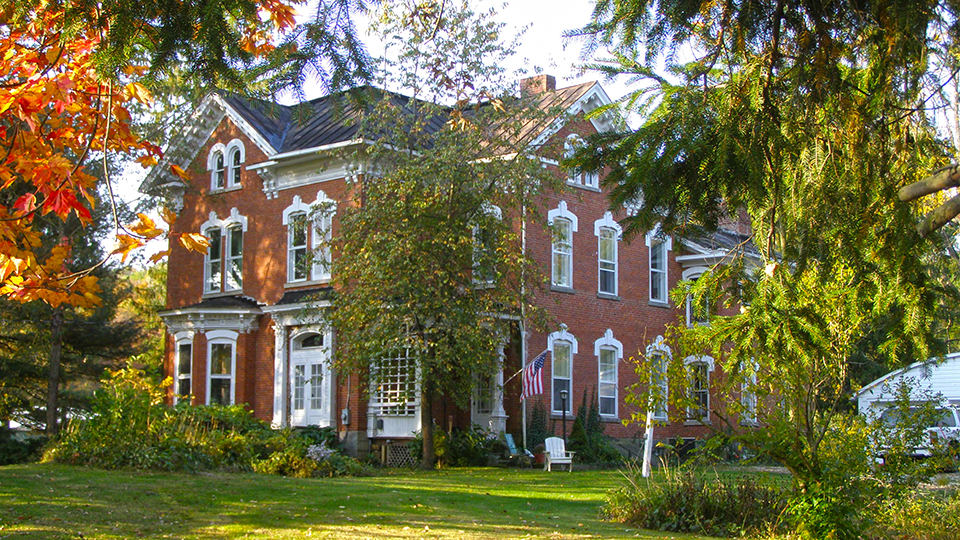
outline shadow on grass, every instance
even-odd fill
[[[619,481],[616,471],[557,473],[496,469],[459,469],[429,472],[403,472],[371,478],[296,479],[248,474],[208,474],[194,475],[107,471],[50,465],[0,467],[0,537],[11,531],[34,538],[260,538],[269,539],[315,537],[359,538],[382,537],[407,538],[539,538],[632,537],[638,534],[619,525],[601,522],[597,517],[604,493]]]

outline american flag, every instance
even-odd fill
[[[542,370],[548,350],[544,350],[528,364],[523,368],[521,401],[532,395],[537,395],[543,393],[542,376]]]

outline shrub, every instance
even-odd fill
[[[717,536],[730,536],[774,532],[781,528],[780,519],[786,506],[785,492],[777,488],[760,484],[750,478],[724,479],[717,477],[708,478],[687,469],[664,469],[663,476],[657,479],[643,478],[640,466],[630,462],[623,472],[624,480],[622,485],[609,493],[601,513],[605,518],[649,529],[676,532],[689,532]]]
[[[449,434],[441,429],[434,428],[435,461],[438,467],[447,466],[486,466],[488,454],[497,453],[497,446],[503,444],[479,425],[474,424],[465,430],[455,428]],[[422,459],[422,432],[417,432],[414,438],[409,443],[411,451],[418,461]]]
[[[960,491],[933,493],[926,493],[916,490],[901,496],[887,498],[877,509],[874,525],[868,531],[868,537],[885,540],[954,540],[960,537],[960,522],[956,518],[960,513]]]
[[[604,425],[601,420],[595,390],[592,395],[588,407],[587,402],[587,395],[585,390],[583,400],[573,424],[570,435],[567,441],[567,446],[569,450],[577,452],[576,457],[579,462],[588,463],[619,463],[622,458],[620,454],[610,443],[604,433]]]
[[[354,460],[338,454],[319,460],[308,457],[308,447],[318,440],[325,445],[332,430],[319,428],[302,430],[298,433],[290,430],[274,430],[265,422],[257,420],[242,406],[192,406],[184,404],[171,408],[161,403],[166,382],[154,383],[140,370],[123,369],[110,374],[95,397],[93,414],[87,420],[73,420],[66,426],[60,439],[45,453],[44,460],[106,468],[131,467],[145,469],[196,472],[206,470],[248,471],[302,477],[321,475],[366,474],[366,469]]]
[[[543,444],[546,438],[550,435],[547,430],[547,413],[542,401],[539,400],[534,403],[527,426],[527,444],[529,448],[535,448],[539,445]]]
[[[22,440],[14,438],[9,431],[0,427],[0,466],[7,465],[25,463],[37,461],[41,456],[43,448],[47,440],[45,436],[33,436]]]

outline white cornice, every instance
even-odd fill
[[[215,330],[230,330],[245,333],[255,332],[259,327],[258,318],[263,313],[261,309],[256,307],[246,308],[211,308],[194,307],[163,311],[158,314],[171,334],[187,331],[202,333]]]

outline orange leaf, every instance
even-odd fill
[[[121,262],[124,262],[131,251],[144,245],[143,241],[130,235],[120,234],[117,237],[117,247],[113,250],[111,254],[121,254],[122,256]]]
[[[149,258],[149,262],[155,263],[161,260],[169,255],[169,250],[163,250],[165,251],[158,252],[154,254]]]
[[[183,169],[177,165],[171,165],[171,171],[177,176],[181,179],[185,181],[190,181],[190,175]]]
[[[180,243],[188,250],[206,254],[209,246],[209,240],[201,234],[197,233],[186,233],[181,235],[179,239]]]
[[[138,221],[130,226],[130,230],[144,238],[151,239],[163,234],[163,230],[157,228],[155,222],[150,217],[142,213],[138,213]]]
[[[160,213],[161,217],[168,226],[172,226],[175,222],[177,218],[176,214],[172,211],[166,207],[160,207]]]

